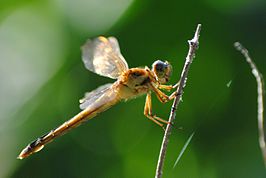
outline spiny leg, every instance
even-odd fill
[[[164,85],[160,84],[158,88],[161,89],[165,90],[170,91],[173,89],[177,88],[179,86],[179,82],[178,82],[174,85]]]
[[[174,92],[169,96],[162,92],[159,88],[166,89],[166,90],[176,88],[179,86],[179,82],[177,82],[174,86],[170,85],[161,85],[156,79],[156,78],[150,70],[150,69],[146,67],[147,68],[145,68],[148,73],[149,77],[151,80],[151,84],[149,86],[155,93],[158,98],[161,101],[159,102],[165,103],[171,100],[175,97],[177,93],[176,91]],[[153,85],[154,83],[155,85],[155,86]]]
[[[147,93],[145,105],[144,110],[144,115],[148,118],[154,122],[158,125],[162,127],[164,130],[163,124],[162,123],[163,123],[168,124],[169,124],[169,122],[164,120],[160,118],[155,115],[152,114],[152,106],[151,97],[151,93],[149,93],[151,92]],[[162,122],[161,124],[160,122],[161,122]]]
[[[164,93],[160,90],[152,85],[150,86],[156,95],[160,102],[165,103],[175,98],[175,97],[177,93],[176,91],[174,92],[169,96]]]
[[[159,122],[155,119],[152,117],[151,110],[151,96],[149,92],[146,97],[146,100],[144,108],[144,114],[147,118],[151,120],[161,127],[163,127],[163,124]]]
[[[160,84],[156,78],[156,77],[152,71],[147,67],[145,67],[146,72],[147,71],[150,78],[152,82],[158,84],[158,88],[161,89],[169,91],[172,89],[177,88],[179,85],[180,81],[179,81],[174,85],[164,85]]]

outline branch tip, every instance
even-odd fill
[[[168,121],[169,123],[173,123],[173,122],[175,118],[176,111],[180,102],[182,99],[183,90],[186,84],[187,77],[190,66],[194,57],[195,57],[195,53],[198,48],[199,44],[199,39],[201,28],[201,24],[198,24],[193,39],[189,40],[188,41],[189,45],[189,49],[181,75],[179,82],[179,86],[177,89],[177,94],[173,102]],[[162,143],[159,156],[157,165],[155,178],[161,178],[162,176],[164,160],[165,160],[166,152],[169,140],[169,138],[171,134],[172,125],[168,124],[166,128],[162,142]]]

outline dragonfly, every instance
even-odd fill
[[[152,111],[151,93],[154,92],[160,102],[165,103],[176,97],[176,91],[169,95],[165,94],[162,90],[170,91],[179,86],[179,81],[174,85],[164,85],[168,82],[172,72],[172,66],[166,61],[157,60],[152,64],[152,68],[147,67],[129,68],[127,63],[121,53],[117,39],[114,37],[105,37],[101,36],[96,38],[87,40],[85,44],[81,47],[82,55],[82,60],[86,68],[90,71],[102,76],[117,80],[113,83],[105,84],[90,92],[85,93],[85,97],[80,100],[80,109],[83,110],[69,120],[42,136],[33,141],[24,148],[19,155],[17,159],[22,159],[28,157],[28,156],[41,150],[44,146],[58,137],[64,134],[88,120],[93,118],[98,114],[106,110],[121,101],[126,101],[137,97],[146,94],[146,99],[144,109],[144,115],[152,121],[162,127],[166,124],[170,124],[165,120],[155,115]]]

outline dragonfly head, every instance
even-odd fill
[[[167,83],[171,75],[172,71],[172,66],[167,62],[169,61],[162,62],[164,61],[158,60],[156,61],[152,64],[152,70],[156,76],[157,80],[162,84]]]

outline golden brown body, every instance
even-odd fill
[[[134,68],[128,69],[127,64],[120,53],[117,41],[112,37],[107,39],[103,37],[100,37],[93,41],[88,41],[83,47],[83,60],[87,68],[92,71],[101,75],[118,79],[115,83],[102,86],[91,92],[86,94],[85,98],[81,100],[81,104],[80,106],[83,110],[75,116],[58,127],[32,142],[24,149],[17,158],[22,159],[34,153],[39,151],[48,143],[57,137],[62,135],[89,119],[104,111],[120,101],[134,98],[140,95],[147,94],[144,110],[144,115],[146,116],[157,124],[161,126],[164,125],[160,122],[167,123],[166,121],[154,115],[153,116],[151,105],[151,91],[153,91],[161,102],[166,102],[174,98],[175,94],[174,92],[169,97],[159,89],[171,90],[179,85],[177,84],[173,86],[169,85],[163,85],[160,83],[164,83],[168,80],[170,73],[166,67],[164,73],[160,73],[162,68],[169,63],[163,63],[160,61],[153,65],[153,70],[151,70],[147,67],[143,68]],[[95,54],[91,57],[91,53]],[[116,64],[116,68],[112,67]]]

